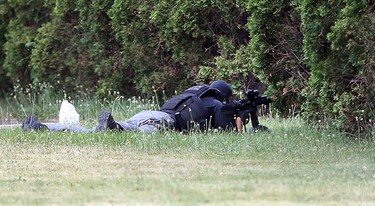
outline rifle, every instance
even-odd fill
[[[250,114],[250,117],[253,128],[256,129],[259,127],[258,112],[258,106],[261,105],[268,105],[272,103],[272,99],[269,98],[265,95],[259,95],[259,91],[257,90],[248,90],[244,93],[246,97],[238,102],[235,108],[236,108],[238,112]]]

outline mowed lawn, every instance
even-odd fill
[[[187,135],[170,132],[163,132],[149,135],[138,133],[113,133],[79,134],[67,132],[55,133],[43,132],[39,133],[14,130],[0,130],[0,205],[375,205],[375,144],[371,141],[362,141],[340,136],[332,131],[311,128],[299,120],[288,120],[272,119],[262,121],[273,128],[272,133],[242,134],[226,134],[211,132],[207,134],[196,133]]]

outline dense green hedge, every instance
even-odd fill
[[[268,85],[268,94],[273,96],[275,102],[273,106],[282,114],[302,114],[309,119],[323,124],[328,123],[351,133],[371,129],[375,118],[374,105],[375,18],[373,1],[363,0],[316,1],[310,0],[250,0],[244,1],[186,0],[135,1],[125,0],[9,0],[0,2],[0,87],[5,94],[11,92],[13,88],[22,88],[47,83],[58,93],[76,94],[82,91],[105,98],[112,90],[126,96],[143,94],[152,95],[156,92],[170,96],[192,84],[209,82],[220,77],[230,81],[238,93],[247,87],[263,89],[254,80],[253,74]]]
[[[326,118],[332,124],[351,132],[355,131],[358,132],[375,126],[371,122],[375,116],[374,102],[375,96],[374,70],[375,51],[375,47],[374,2],[365,0],[350,0],[339,2],[330,1],[317,3],[316,1],[304,0],[301,6],[302,26],[304,34],[304,45],[305,61],[310,71],[310,76],[308,80],[308,85],[303,91],[306,101],[303,106],[305,116],[316,119]]]

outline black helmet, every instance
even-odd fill
[[[216,89],[220,91],[220,92],[223,96],[226,101],[228,101],[228,99],[231,95],[232,97],[233,91],[230,85],[226,82],[222,80],[217,80],[212,83],[211,83],[210,87]]]

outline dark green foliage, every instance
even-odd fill
[[[48,82],[59,90],[63,89],[67,93],[77,93],[82,87],[91,92],[95,91],[97,84],[97,77],[94,71],[99,65],[105,61],[104,49],[100,48],[95,49],[95,46],[99,45],[96,38],[90,38],[90,35],[95,35],[99,32],[92,32],[91,34],[89,29],[85,30],[87,21],[79,16],[91,17],[88,14],[80,15],[85,12],[76,8],[81,8],[90,9],[95,12],[90,5],[80,5],[83,7],[78,7],[81,1],[57,1],[52,13],[53,17],[51,22],[45,24],[38,30],[38,34],[35,40],[36,44],[31,56],[32,78],[34,83],[43,82]],[[90,21],[94,24],[97,24],[97,21]],[[100,50],[99,54],[93,53]],[[57,74],[52,76],[49,74]]]
[[[2,11],[5,16],[4,21],[5,19],[4,31],[6,42],[2,45],[5,58],[2,68],[10,79],[12,84],[19,83],[22,85],[26,85],[32,82],[30,75],[32,70],[29,67],[31,53],[34,46],[34,39],[37,33],[37,29],[45,22],[49,20],[50,11],[47,5],[46,5],[40,0],[30,1],[14,0],[7,2],[1,2],[2,9],[8,8],[8,11]]]
[[[299,10],[297,1],[284,0],[275,2],[271,0],[263,0],[259,1],[249,1],[247,5],[248,10],[251,15],[249,19],[248,27],[250,32],[251,40],[249,45],[252,71],[264,81],[269,84],[269,92],[277,97],[274,104],[283,114],[287,114],[291,107],[298,108],[304,100],[300,95],[301,90],[305,87],[308,76],[308,71],[303,60],[303,53],[302,49],[303,41],[303,35],[300,29],[301,23]]]
[[[158,64],[154,49],[157,45],[157,40],[155,37],[157,32],[154,26],[150,23],[149,18],[152,7],[154,3],[151,1],[147,1],[115,0],[108,14],[111,19],[111,23],[116,39],[121,45],[119,52],[121,53],[122,61],[121,71],[116,75],[121,77],[116,81],[122,81],[121,79],[134,83],[135,87],[141,92],[150,94],[153,92],[152,85],[158,86],[162,85],[165,78],[159,79],[160,74],[164,74],[167,72],[159,72],[165,69]]]
[[[134,3],[131,1],[116,1],[109,13],[112,19],[112,23],[117,39],[123,44],[122,53],[125,59],[126,65],[135,71],[136,75],[134,79],[139,89],[143,92],[149,92],[152,86],[158,91],[163,90],[169,95],[174,94],[175,90],[180,91],[193,83],[209,81],[216,77],[228,77],[219,72],[215,73],[216,67],[213,63],[215,58],[219,52],[218,43],[219,39],[225,36],[231,39],[231,41],[243,41],[248,38],[247,32],[242,28],[238,28],[246,23],[246,18],[234,2],[229,2],[223,3],[216,1],[171,1],[166,0],[155,2],[151,1]],[[209,76],[213,71],[216,76]]]
[[[375,48],[374,5],[373,1],[363,0],[317,1],[309,0],[250,0],[246,1],[186,0],[135,1],[131,0],[60,0],[34,1],[13,0],[0,2],[0,89],[6,91],[12,88],[28,88],[30,84],[39,85],[46,83],[59,94],[82,95],[91,94],[103,98],[113,97],[114,93],[127,96],[142,94],[148,96],[163,93],[168,97],[192,84],[208,83],[215,79],[221,78],[231,82],[237,93],[247,88],[265,90],[265,86],[256,80],[258,78],[268,85],[267,93],[275,99],[273,106],[282,114],[302,114],[308,119],[326,121],[341,129],[351,133],[360,134],[368,129],[375,118],[374,109],[374,76]]]
[[[338,2],[316,1],[304,0],[301,7],[302,13],[302,20],[303,22],[302,27],[304,34],[304,50],[306,63],[310,66],[311,74],[309,81],[308,80],[309,86],[304,91],[304,95],[308,99],[304,105],[305,111],[305,115],[310,116],[314,116],[319,119],[323,119],[328,104],[333,101],[332,96],[335,92],[332,88],[330,92],[329,87],[328,82],[332,74],[327,76],[323,73],[331,71],[336,71],[338,70],[330,65],[325,64],[325,61],[333,56],[330,50],[330,44],[327,38],[327,35],[337,18],[338,12],[342,9],[343,5],[337,6]]]
[[[2,97],[3,93],[4,92],[8,92],[10,89],[12,85],[11,86],[11,81],[7,75],[6,74],[7,72],[3,66],[5,58],[5,53],[3,45],[7,42],[6,41],[5,34],[7,30],[7,26],[9,23],[11,16],[13,15],[11,10],[7,1],[0,1],[0,97]]]
[[[91,70],[90,73],[82,76],[93,77],[92,83],[95,83],[98,88],[95,93],[101,97],[109,97],[108,93],[111,91],[121,92],[126,95],[130,95],[134,94],[133,73],[124,61],[124,56],[121,52],[121,43],[117,41],[112,30],[110,17],[108,13],[114,2],[112,1],[90,0],[79,0],[77,3],[76,9],[79,13],[79,23],[77,27],[81,35],[79,54],[81,55],[80,64],[81,70],[86,71]]]
[[[373,3],[366,1],[355,1],[353,0],[340,3],[334,2],[311,3],[310,1],[304,1],[302,8],[305,14],[303,17],[304,24],[305,42],[304,47],[307,61],[311,70],[311,76],[309,80],[309,86],[305,88],[304,94],[307,98],[304,108],[304,115],[310,118],[321,119],[326,119],[339,128],[343,128],[350,133],[354,132],[359,133],[371,129],[367,127],[375,117],[374,108],[374,68],[373,64],[375,56],[374,49],[374,32]]]

